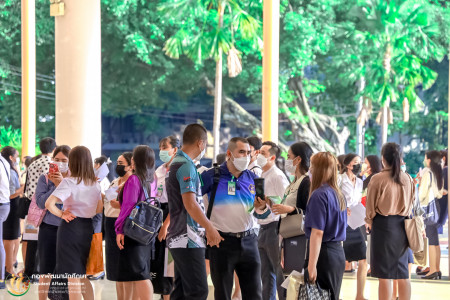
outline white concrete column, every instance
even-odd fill
[[[100,0],[64,0],[65,6],[65,15],[55,17],[55,54],[56,102],[55,115],[56,141],[58,145],[66,144],[72,147],[79,145],[83,145],[89,148],[94,159],[101,154],[101,25]]]
[[[36,55],[35,32],[35,0],[21,0],[21,39],[22,43],[21,47],[22,57],[22,91],[21,100],[22,98],[21,115],[22,145],[22,156],[35,156],[36,134]]]
[[[279,82],[279,22],[280,24],[279,16],[280,4],[279,0],[263,0],[263,7],[263,73],[262,118],[262,129],[263,141],[271,141],[278,144],[278,129],[279,125],[278,118],[279,88],[278,86]]]

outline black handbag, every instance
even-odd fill
[[[146,199],[143,201],[136,203],[129,216],[126,218],[123,229],[126,236],[144,245],[150,245],[155,239],[163,222],[163,213],[159,201],[153,197],[149,197],[147,191],[142,184]]]
[[[24,187],[24,196],[19,198],[19,203],[16,212],[16,216],[22,219],[26,219],[24,218],[28,215],[28,211],[32,200],[25,196],[25,192],[27,187],[28,177],[28,173],[27,171],[26,178],[26,179]]]

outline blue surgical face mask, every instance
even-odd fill
[[[164,162],[165,163],[169,162],[171,160],[171,156],[169,155],[169,151],[165,150],[160,150],[159,155],[160,160]]]

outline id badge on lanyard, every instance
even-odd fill
[[[232,195],[232,196],[236,195],[236,182],[233,182],[234,176],[233,176],[231,180],[232,181],[228,181],[228,195]]]

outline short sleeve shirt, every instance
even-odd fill
[[[192,159],[182,151],[180,149],[171,163],[168,176],[166,182],[166,187],[169,205],[170,221],[167,238],[168,248],[206,248],[205,237],[205,231],[188,213],[184,206],[182,198],[182,194],[189,193],[194,193],[196,197],[196,201],[204,212],[204,206],[201,191],[201,181],[200,176]]]
[[[98,202],[101,198],[101,189],[98,182],[92,185],[85,185],[83,181],[78,184],[76,178],[68,177],[70,178],[64,178],[52,194],[63,202],[63,209],[68,210],[77,217],[86,218],[91,218],[95,216]]]
[[[246,231],[252,229],[255,225],[255,221],[252,214],[255,196],[255,191],[254,178],[257,176],[252,172],[245,169],[237,179],[229,171],[226,162],[220,166],[220,180],[217,188],[211,216],[211,222],[217,230],[227,233],[237,233]],[[202,189],[203,194],[208,194],[208,198],[212,198],[209,196],[213,186],[214,176],[214,168],[202,173],[202,177],[204,185]],[[228,188],[230,183],[235,187],[235,191],[230,193]]]
[[[49,165],[51,160],[49,156],[43,155],[43,156],[35,161],[28,167],[27,172],[27,177],[26,188],[25,193],[28,198],[31,199],[35,192],[39,178],[42,174],[44,174],[48,173],[49,169]]]
[[[335,242],[344,241],[346,238],[347,216],[347,212],[345,209],[341,212],[338,198],[335,191],[328,184],[324,184],[312,193],[306,208],[305,233],[306,237],[309,239],[313,228],[323,231],[323,237],[322,242]]]
[[[10,174],[11,174],[10,179],[10,194],[13,195],[17,189],[21,188],[20,187],[19,174],[15,172],[16,171],[11,169]]]

